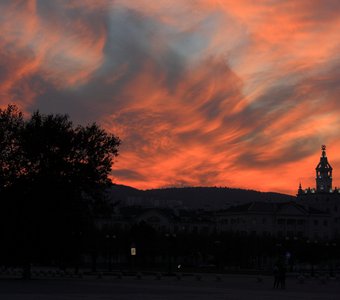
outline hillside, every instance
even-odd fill
[[[216,187],[194,187],[172,188],[157,189],[145,190],[145,191],[122,185],[113,185],[110,191],[111,198],[115,201],[119,201],[123,205],[159,206],[160,207],[168,206],[173,207],[183,207],[191,209],[221,209],[236,204],[254,201],[277,202],[287,202],[296,199],[292,196],[278,193],[268,192],[262,192],[251,190]]]

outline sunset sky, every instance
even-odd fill
[[[290,1],[268,0],[58,0],[0,0],[0,103],[3,108],[12,102],[28,113],[38,109],[45,113],[67,113],[77,123],[85,124],[95,121],[122,139],[122,145],[112,173],[113,181],[143,189],[174,186],[226,186],[295,194],[300,180],[303,187],[314,186],[315,168],[319,160],[322,144],[327,144],[327,155],[334,170],[333,186],[340,185],[340,0],[306,0]]]

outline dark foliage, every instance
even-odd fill
[[[33,113],[26,121],[17,107],[11,105],[0,111],[0,180],[1,217],[2,261],[26,263],[37,261],[75,261],[78,254],[81,241],[94,230],[94,218],[96,214],[107,211],[105,199],[105,190],[110,184],[109,175],[115,157],[118,153],[119,139],[113,135],[106,132],[95,123],[87,126],[74,126],[72,122],[67,115],[45,115],[38,112]]]

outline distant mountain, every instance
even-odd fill
[[[113,184],[111,188],[108,190],[108,194],[111,199],[115,201],[125,201],[130,197],[143,197],[144,193],[144,191],[128,186],[123,185]]]
[[[113,201],[122,203],[120,205],[136,205],[145,206],[168,207],[181,207],[191,209],[222,209],[231,205],[255,201],[268,202],[285,202],[294,201],[295,197],[284,194],[269,192],[262,192],[251,190],[221,187],[195,187],[169,188],[145,190],[139,190],[128,186],[118,185],[114,184],[110,191],[110,196]]]

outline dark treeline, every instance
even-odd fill
[[[185,271],[239,272],[246,269],[259,270],[270,273],[274,264],[279,261],[287,264],[288,270],[298,271],[298,268],[314,267],[316,271],[322,269],[328,272],[336,267],[339,257],[339,243],[335,242],[331,243],[311,241],[307,239],[281,238],[269,236],[246,235],[234,232],[212,233],[208,234],[180,232],[174,233],[157,231],[149,224],[142,222],[124,230],[112,227],[103,228],[99,234],[101,255],[105,260],[105,264],[100,267],[106,270],[124,268],[131,268],[133,259],[135,268],[146,270],[154,269],[172,272]],[[136,248],[137,254],[134,259],[128,254],[132,244]]]
[[[95,234],[94,215],[109,212],[105,198],[105,190],[111,182],[108,177],[115,157],[118,153],[119,138],[105,131],[95,123],[85,126],[75,126],[67,115],[42,114],[38,110],[26,119],[16,106],[10,105],[6,108],[0,110],[0,233],[1,244],[0,251],[1,265],[18,265],[25,266],[27,270],[32,262],[49,263],[53,261],[63,264],[72,261],[76,261],[79,256],[79,242],[84,235],[90,236]]]

